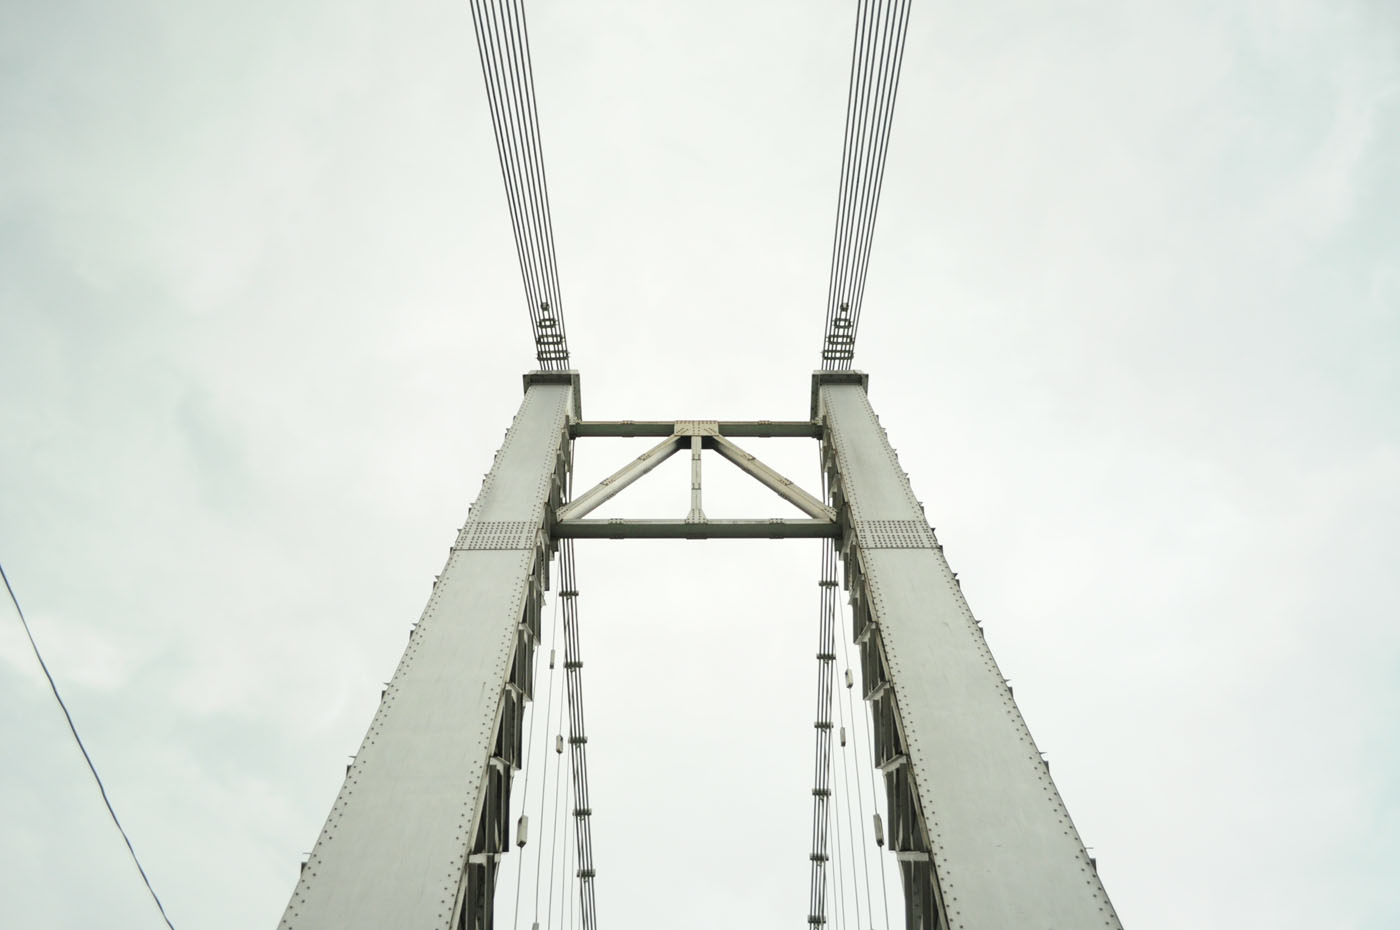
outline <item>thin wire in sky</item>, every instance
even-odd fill
[[[69,711],[44,660],[12,586],[0,563],[0,579],[2,579],[34,653],[56,700],[65,717],[69,730],[78,746],[99,789],[102,799],[113,822],[123,839],[134,863],[161,916],[169,930],[175,930],[136,853],[129,837],[120,822],[109,798],[103,782],[79,734]]]

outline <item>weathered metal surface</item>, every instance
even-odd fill
[[[827,430],[824,456],[841,521],[848,531],[843,553],[852,601],[854,637],[860,646],[863,683],[875,723],[876,761],[884,776],[889,804],[889,845],[899,859],[906,892],[906,919],[910,928],[992,930],[1004,928],[1116,928],[1121,926],[1038,750],[885,435],[867,401],[863,377],[815,375],[814,387]]]
[[[526,396],[388,686],[283,917],[281,930],[442,930],[481,925],[501,851],[507,848],[510,775],[519,764],[520,723],[533,681],[533,652],[539,637],[539,610],[548,558],[547,523],[557,505],[568,468],[567,419],[577,394],[577,379],[553,372],[527,384]]]

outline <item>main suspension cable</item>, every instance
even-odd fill
[[[577,876],[574,869],[576,858],[576,848],[574,844],[566,843],[566,866],[564,880],[567,890],[565,894],[565,899],[569,907],[569,930],[573,930],[575,923],[575,916],[578,911],[578,901],[572,891],[577,889],[578,885]],[[570,777],[572,785],[572,773]]]
[[[832,821],[833,853],[832,863],[834,868],[833,877],[836,890],[837,908],[836,914],[839,918],[838,929],[847,926],[845,906],[844,875],[842,871],[842,842],[840,825],[841,819],[839,793],[833,793],[833,808],[831,814]]]
[[[578,856],[579,901],[582,930],[597,930],[594,880],[596,876],[592,853],[591,810],[588,791],[587,762],[581,671],[583,666],[579,639],[577,601],[578,596],[573,539],[559,540],[559,554],[563,589],[559,594],[564,600],[565,668],[569,718],[569,742],[571,760],[576,844]],[[572,474],[569,478],[569,494],[572,495]]]
[[[815,745],[812,842],[810,876],[808,924],[819,929],[826,922],[829,807],[831,792],[831,763],[832,699],[835,658],[834,646],[835,578],[827,546],[823,550],[820,589],[817,665],[818,678],[816,719],[814,723]]]
[[[560,847],[560,834],[563,821],[561,806],[561,781],[564,770],[563,759],[563,738],[564,702],[562,699],[554,732],[556,736],[556,753],[558,757],[556,765],[554,798],[552,807],[553,813],[550,825],[551,840],[550,853],[549,895],[546,926],[553,928],[553,910],[555,883],[555,867]]]
[[[868,210],[865,214],[864,234],[856,250],[860,258],[860,266],[854,278],[856,283],[852,329],[853,339],[859,324],[876,220],[882,190],[899,76],[901,71],[910,6],[907,2],[899,21],[897,41],[887,34],[886,52],[888,56],[893,43],[892,65],[885,73],[888,96],[884,111],[884,122],[879,132],[879,153],[867,167],[867,179],[871,187]],[[894,24],[892,20],[889,25],[892,31]]]
[[[858,4],[842,154],[842,161],[828,291],[826,323],[821,356],[823,369],[848,371],[851,367],[880,196],[912,0],[867,0]]]
[[[849,767],[844,746],[840,753],[841,763],[841,796],[846,815],[847,836],[849,841],[847,852],[847,862],[851,875],[851,894],[856,916],[856,926],[864,930],[865,925],[861,916],[860,884],[856,871],[855,858],[857,847],[864,851],[863,837],[857,833],[852,813]],[[847,721],[839,698],[836,702],[838,713],[838,718],[843,731],[846,727]],[[867,899],[869,889],[867,881]]]
[[[537,100],[525,13],[522,0],[470,0],[470,7],[497,151],[535,345],[537,363],[544,370],[563,370],[569,368],[569,354],[563,319],[557,256],[542,149]]]

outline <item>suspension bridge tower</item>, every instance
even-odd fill
[[[823,544],[810,886],[805,921],[817,930],[835,922],[830,891],[833,739],[848,739],[831,717],[836,689],[857,686],[868,705],[870,756],[883,787],[884,817],[872,807],[874,852],[897,865],[905,908],[888,930],[1084,930],[1121,926],[1089,857],[870,401],[868,375],[852,368],[863,291],[909,15],[910,0],[860,0],[858,7],[827,312],[818,368],[798,390],[810,391],[809,419],[798,421],[598,421],[584,418],[581,373],[570,367],[523,8],[512,0],[471,0],[474,27],[525,288],[538,368],[523,375],[524,398],[453,546],[297,883],[282,920],[281,930],[490,930],[497,925],[494,906],[501,858],[528,841],[528,821],[511,818],[511,785],[521,765],[527,705],[534,699],[543,602],[551,585],[562,607],[564,634],[564,679],[570,772],[575,902],[584,930],[600,927],[596,904],[574,544],[579,539],[821,538]],[[704,511],[701,461],[705,451],[721,455],[805,514],[803,519],[708,519]],[[592,519],[590,513],[669,457],[691,456],[691,509],[675,520]],[[574,494],[571,483],[574,442],[605,436],[654,436],[657,445],[592,488]],[[819,446],[825,488],[812,494],[747,452],[741,444],[748,437],[806,437]],[[838,670],[835,630],[842,598],[848,603],[858,668]]]

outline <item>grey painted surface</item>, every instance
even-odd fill
[[[808,421],[785,421],[755,420],[751,421],[716,421],[717,432],[723,436],[766,438],[778,437],[797,438],[821,438],[821,425]],[[675,434],[677,421],[642,421],[622,420],[618,421],[581,421],[571,425],[570,434],[574,437],[627,437],[650,436],[665,437]]]
[[[895,697],[896,721],[912,775],[916,816],[924,836],[912,845],[927,844],[947,927],[975,930],[1062,930],[1121,926],[1035,744],[978,627],[860,383],[820,386],[819,397],[829,440],[828,455],[839,478],[843,520],[855,536],[856,570],[872,623],[867,634],[881,647]]]
[[[768,519],[706,519],[702,524],[684,520],[611,518],[561,521],[554,526],[554,537],[561,539],[693,539],[718,538],[743,539],[830,538],[840,535],[840,525],[830,520],[772,518]]]
[[[551,496],[556,494],[572,392],[568,384],[535,383],[530,387],[386,691],[282,919],[282,930],[319,930],[448,928],[452,926],[468,852],[481,811],[484,778],[519,629],[546,553],[543,531]]]

